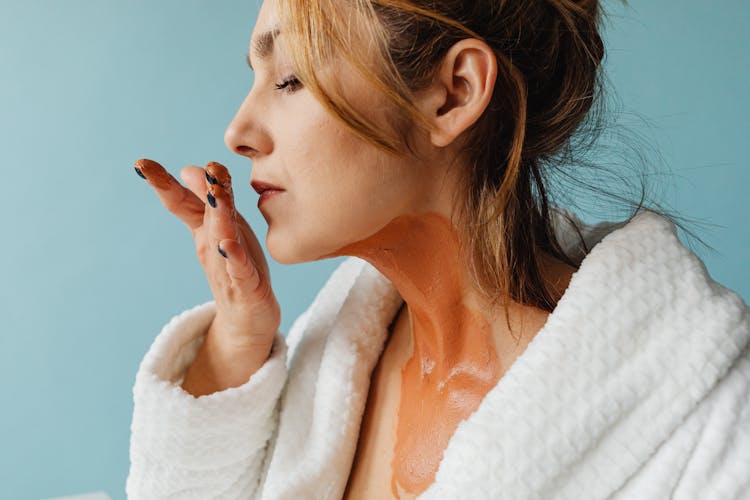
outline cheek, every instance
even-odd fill
[[[298,119],[289,121],[282,140],[276,141],[284,175],[289,185],[290,197],[287,206],[278,208],[269,225],[268,248],[278,261],[290,263],[316,260],[349,244],[369,237],[407,209],[410,197],[409,162],[397,160],[360,139],[319,107],[313,105],[296,111]]]
[[[269,226],[267,247],[276,260],[286,263],[301,262],[315,260],[340,245],[353,235],[366,230],[362,219],[368,216],[367,204],[362,199],[362,193],[367,191],[368,176],[359,167],[373,159],[365,159],[364,149],[323,110],[313,103],[297,106],[277,129],[275,147],[279,162],[274,165],[280,170],[279,177],[287,181],[287,202],[268,207],[266,216]]]
[[[294,184],[296,189],[294,210],[296,215],[293,224],[305,235],[302,239],[311,245],[313,253],[326,253],[351,241],[368,236],[384,213],[374,201],[383,198],[376,180],[383,176],[372,171],[369,162],[374,161],[360,148],[353,148],[324,136],[316,144],[305,165],[300,165],[295,174]]]

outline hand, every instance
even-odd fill
[[[196,166],[186,166],[180,172],[180,176],[189,189],[183,186],[158,163],[147,159],[141,159],[135,162],[136,171],[149,182],[165,207],[187,225],[194,239],[198,258],[204,269],[216,306],[216,315],[209,330],[209,335],[216,335],[224,345],[239,349],[259,347],[270,349],[281,318],[280,307],[272,289],[269,270],[262,248],[248,223],[235,209],[230,175],[225,166],[215,162],[209,162],[204,169]]]

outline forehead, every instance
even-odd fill
[[[279,32],[278,18],[276,15],[276,8],[273,0],[267,0],[262,3],[252,34],[247,53],[247,62],[251,69],[255,69],[252,61],[265,59],[273,54],[275,42]]]
[[[275,1],[271,0],[264,0],[260,7],[255,24],[252,35],[253,40],[260,33],[271,30],[278,24],[278,19]]]

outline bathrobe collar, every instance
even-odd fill
[[[553,225],[564,248],[580,265],[547,322],[484,399],[475,412],[459,424],[446,449],[433,485],[419,498],[484,498],[487,492],[502,493],[503,498],[529,498],[530,491],[542,497],[571,494],[586,484],[592,498],[604,498],[617,489],[639,468],[721,378],[748,343],[750,324],[742,298],[713,280],[698,257],[682,245],[671,222],[648,210],[640,213],[627,223],[584,224],[571,213],[555,207]],[[403,301],[393,284],[366,261],[350,256],[338,267],[300,320],[307,325],[290,338],[289,362],[298,366],[291,372],[281,403],[308,406],[310,419],[282,413],[276,461],[297,464],[291,474],[309,478],[309,490],[315,498],[340,498],[351,467],[372,372],[387,341],[388,327]],[[587,253],[576,242],[576,235],[562,213],[572,216],[591,250]],[[315,377],[314,387],[304,383]]]

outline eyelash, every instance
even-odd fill
[[[302,86],[301,82],[294,76],[289,76],[281,83],[275,83],[274,85],[277,90],[283,90],[288,93],[292,93]]]

